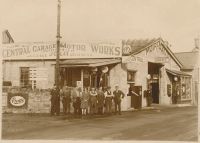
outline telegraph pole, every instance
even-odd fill
[[[60,38],[61,40],[60,31],[60,15],[61,11],[60,13],[61,9],[61,0],[58,0],[57,11],[57,37],[56,35],[57,40],[56,55],[56,70],[55,77],[56,75],[55,79],[56,87],[59,88],[60,70],[59,64],[60,56]]]

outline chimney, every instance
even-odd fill
[[[196,38],[194,39],[195,43],[195,48],[193,48],[192,52],[199,52],[199,41],[200,43],[199,38]]]
[[[199,49],[199,38],[198,38],[193,39],[195,40],[195,48]]]

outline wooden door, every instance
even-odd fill
[[[142,86],[133,86],[131,90],[133,90],[133,92],[137,93],[135,94],[130,93],[131,95],[131,107],[135,108],[136,109],[140,109],[142,106]]]

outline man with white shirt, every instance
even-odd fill
[[[106,111],[107,114],[111,114],[112,110],[111,112],[112,108],[112,103],[113,95],[111,91],[111,87],[109,86],[104,94],[105,95],[105,99]]]
[[[92,115],[96,114],[97,110],[97,92],[95,88],[93,87],[92,86],[90,93],[89,91],[90,99],[90,114]]]

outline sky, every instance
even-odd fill
[[[61,31],[62,41],[84,42],[97,41],[103,41],[129,39],[148,39],[161,37],[165,40],[168,41],[171,46],[171,50],[175,52],[190,51],[194,48],[194,38],[200,37],[200,0],[61,0]],[[0,25],[2,30],[8,29],[15,42],[41,42],[56,41],[57,4],[57,0],[0,0]]]

